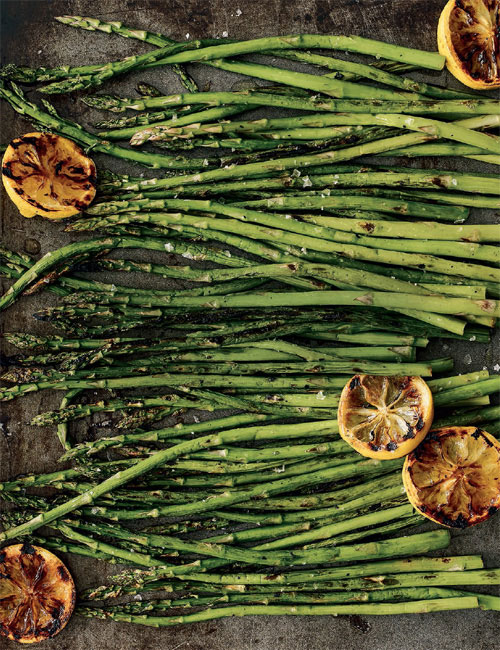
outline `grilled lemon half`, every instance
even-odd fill
[[[8,195],[24,217],[33,217],[37,215],[52,219],[58,219],[71,216],[85,209],[95,197],[96,189],[96,167],[92,160],[86,156],[78,145],[66,138],[48,133],[33,132],[13,140],[6,149],[2,163],[2,180]]]
[[[403,481],[409,501],[424,516],[447,527],[464,528],[477,524],[491,517],[500,507],[500,443],[488,433],[475,427],[462,427],[456,426],[438,429],[431,431],[421,445],[406,458],[403,470]]]
[[[345,441],[361,454],[370,458],[389,459],[399,458],[408,454],[423,440],[431,426],[433,418],[433,400],[431,390],[421,377],[356,375],[347,383],[342,392],[339,404],[338,419],[340,434]]]
[[[74,609],[75,603],[75,587],[72,577],[62,561],[50,552],[43,548],[25,543],[9,546],[0,550],[0,634],[11,640],[15,640],[21,643],[35,643],[54,636],[60,632],[67,623]]]
[[[438,26],[438,50],[445,57],[448,69],[457,79],[470,88],[482,90],[500,88],[500,0],[449,0],[441,14]]]

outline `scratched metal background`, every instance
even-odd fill
[[[122,21],[131,25],[164,33],[178,39],[222,36],[225,31],[234,38],[248,38],[297,32],[352,33],[425,49],[435,49],[435,28],[444,0],[246,0],[99,0],[1,0],[2,62],[47,66],[104,62],[147,50],[147,45],[115,36],[77,30],[56,23],[51,17],[63,14],[75,14]],[[412,616],[313,618],[296,617],[230,619],[162,630],[74,617],[63,633],[43,646],[49,650],[185,650],[396,650],[493,650],[498,648],[498,614],[473,611]],[[0,406],[0,480],[30,471],[41,472],[54,469],[60,450],[53,428],[34,428],[27,424],[35,413],[57,407],[60,396],[45,391]],[[62,232],[62,226],[40,219],[26,220],[20,216],[1,189],[1,241],[12,249],[39,255],[73,240]],[[487,566],[500,566],[500,515],[474,530],[454,533],[450,553],[483,553]],[[500,358],[498,335],[491,346],[436,342],[428,353],[454,356],[458,373],[489,367],[491,372]],[[54,301],[48,293],[23,299],[2,315],[2,331],[24,330],[41,333],[48,331],[32,318],[32,312]],[[100,583],[117,568],[73,556],[65,558],[80,590]],[[165,68],[146,74],[137,74],[117,83],[115,88],[127,95],[138,79],[149,80],[168,94],[181,89],[177,79]],[[191,70],[203,88],[209,81],[213,90],[230,88],[238,79],[234,75],[199,66]],[[88,124],[98,117],[75,96],[59,98],[54,102],[63,114]],[[0,142],[6,142],[28,130],[28,124],[2,103]],[[436,166],[481,171],[480,163],[426,159],[416,163],[429,168]],[[96,161],[118,171],[130,168],[116,161],[96,155]],[[498,215],[484,213],[479,217],[473,214],[471,219],[498,219]],[[89,424],[89,435],[97,435],[97,418]],[[0,648],[14,648],[14,644],[0,639]],[[438,83],[446,81],[445,74],[432,74]],[[37,100],[37,93],[30,89],[29,96]]]

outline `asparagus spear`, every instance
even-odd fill
[[[297,35],[263,38],[224,44],[209,45],[199,52],[177,56],[178,61],[169,62],[207,61],[215,59],[269,50],[307,49],[311,48],[334,49],[375,56],[397,62],[440,70],[444,65],[444,58],[437,53],[413,49],[355,36],[333,36],[301,34]],[[136,38],[155,45],[161,45],[170,40],[159,34],[152,34],[143,30],[132,30],[119,23],[105,23],[92,18],[83,18],[79,16],[63,16],[55,18],[60,22],[76,27],[92,30],[98,29],[109,32],[113,31],[123,36]]]
[[[290,605],[242,605],[219,608],[209,608],[196,613],[170,617],[136,616],[130,614],[114,612],[109,616],[116,620],[136,623],[153,627],[165,627],[180,624],[184,624],[208,620],[213,620],[230,616],[251,616],[260,614],[277,616],[288,615],[340,615],[344,614],[371,615],[423,613],[452,610],[478,608],[479,604],[478,599],[474,596],[442,598],[435,600],[411,601],[404,603],[391,603],[386,605],[382,603],[373,603],[349,605]]]
[[[7,88],[0,81],[0,98],[5,99],[15,111],[25,116],[39,124],[45,129],[62,135],[75,141],[85,148],[104,153],[123,159],[139,163],[153,168],[172,169],[202,169],[206,166],[205,159],[189,159],[176,156],[171,156],[142,152],[121,147],[102,140],[86,131],[79,125],[66,119],[62,119],[51,113],[43,111],[36,105],[27,101],[19,88],[15,87],[15,93]]]
[[[420,82],[393,73],[372,63],[368,65],[320,55],[299,50],[279,50],[266,52],[266,54],[292,60],[308,63],[335,71],[335,73],[324,75],[328,77],[339,77],[339,71],[343,80],[351,80],[350,75],[356,76],[356,80],[366,78],[393,87],[410,92],[414,92],[426,96],[441,99],[449,98],[472,97],[476,96],[459,91],[443,88]]]
[[[233,432],[220,432],[214,436],[204,436],[158,452],[106,480],[91,490],[77,496],[45,513],[40,514],[30,521],[0,533],[0,540],[5,541],[32,531],[92,502],[97,498],[157,467],[184,454],[235,440],[253,440],[260,430],[251,427],[245,430],[237,430]],[[305,484],[313,484],[334,476],[340,477],[347,472],[344,466],[309,475],[306,480],[304,477],[291,478],[273,482],[272,487],[273,492]],[[244,501],[243,495],[231,495],[226,498],[226,502]],[[190,506],[193,512],[202,511],[205,506],[201,503]],[[288,425],[286,435],[290,436],[291,429]],[[300,425],[296,425],[295,431],[302,431]],[[280,430],[279,428],[272,432],[273,437]],[[375,464],[368,461],[369,466]]]
[[[461,556],[443,558],[414,557],[403,560],[383,561],[354,565],[343,568],[338,567],[331,573],[333,582],[329,582],[328,574],[321,580],[325,570],[317,571],[307,577],[303,574],[305,585],[297,581],[289,586],[285,580],[281,580],[279,589],[284,591],[308,591],[320,584],[322,591],[342,591],[356,589],[375,591],[391,588],[391,581],[394,577],[398,586],[426,586],[412,583],[428,573],[433,575],[436,586],[453,586],[453,580],[456,575],[467,575],[479,585],[486,577],[473,569],[482,569],[483,565],[480,556]],[[185,585],[189,589],[206,593],[275,593],[276,587],[263,582],[259,585],[256,581],[248,584],[219,584],[215,586],[209,583],[183,581],[179,584],[168,580],[148,581],[148,590],[164,589],[171,592]],[[139,580],[137,586],[131,585],[91,588],[82,594],[84,600],[104,599],[117,597],[123,593],[137,594],[141,588]],[[452,571],[451,577],[446,575]]]
[[[304,138],[313,137],[325,137],[324,133],[330,133],[317,127],[345,125],[380,125],[387,127],[404,128],[417,131],[424,129],[438,137],[457,141],[484,149],[493,153],[499,153],[498,139],[482,133],[477,132],[455,123],[451,125],[434,119],[390,113],[383,113],[378,114],[360,113],[354,113],[335,115],[328,114],[293,118],[284,118],[272,120],[267,119],[223,125],[210,125],[203,126],[193,125],[177,128],[171,128],[155,125],[149,128],[146,132],[156,139],[160,139],[163,133],[167,136],[190,137],[206,133],[221,133],[228,132],[256,133],[263,132],[268,134],[263,136],[272,138],[274,129],[284,129],[294,137],[299,137],[298,132],[292,130],[303,126]],[[487,119],[491,126],[498,125],[498,115]],[[139,131],[137,139],[142,139]],[[278,136],[282,131],[276,131]],[[132,138],[133,145],[136,138]]]
[[[407,113],[419,115],[433,115],[452,114],[461,116],[466,115],[498,115],[500,110],[496,101],[487,99],[432,101],[426,100],[382,100],[328,99],[320,97],[291,97],[263,89],[228,92],[211,92],[178,94],[157,98],[123,98],[106,95],[97,95],[89,96],[84,99],[85,103],[95,108],[117,112],[122,112],[128,109],[140,111],[192,104],[224,105],[237,103],[252,104],[260,106],[271,106],[308,111],[321,111],[352,114],[373,112],[390,114]]]

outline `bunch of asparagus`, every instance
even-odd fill
[[[499,125],[499,103],[401,76],[415,68],[442,69],[442,56],[355,37],[305,35],[241,41],[190,41],[180,44],[164,36],[90,18],[68,16],[57,19],[72,26],[141,40],[156,47],[148,53],[103,65],[30,69],[7,64],[0,72],[0,97],[40,128],[69,137],[86,148],[163,171],[160,178],[101,173],[98,198],[85,216],[67,225],[69,232],[103,231],[101,237],[76,241],[37,260],[0,248],[0,274],[15,281],[0,301],[3,310],[21,296],[47,287],[61,302],[34,315],[62,332],[44,337],[23,333],[7,333],[6,340],[23,352],[8,358],[0,401],[47,388],[65,392],[59,409],[35,416],[33,425],[56,425],[68,467],[49,474],[22,476],[0,485],[0,495],[15,508],[5,514],[2,541],[25,535],[49,548],[131,566],[106,585],[81,594],[81,601],[103,601],[79,606],[80,614],[159,627],[235,615],[417,613],[465,608],[500,609],[499,598],[461,590],[462,586],[499,584],[500,569],[485,570],[480,556],[432,558],[421,555],[448,546],[448,531],[415,532],[422,520],[406,501],[400,477],[401,461],[365,460],[339,439],[334,413],[343,386],[351,374],[451,375],[451,359],[415,360],[432,336],[486,342],[499,314],[498,234],[494,225],[462,225],[472,208],[499,208],[497,175],[380,166],[378,156],[460,156],[499,165],[499,139],[488,131]],[[150,84],[138,84],[139,99],[95,94],[82,98],[90,106],[115,113],[137,112],[99,122],[97,135],[63,117],[43,98],[43,109],[26,99],[17,83],[50,82],[43,94],[96,88],[119,74],[170,65],[190,92],[167,96]],[[498,434],[499,407],[489,405],[490,396],[500,388],[499,377],[480,372],[431,378],[437,426],[478,424]],[[200,63],[280,85],[235,92],[199,92],[184,63]],[[73,442],[68,423],[101,413],[118,413],[119,435]],[[100,281],[95,272],[140,273],[182,282],[173,289],[149,289]],[[297,72],[233,57],[257,53],[313,65],[321,74]],[[362,65],[307,50],[344,50],[378,57]],[[139,263],[123,252],[128,249],[168,253],[168,263]],[[294,116],[257,119],[242,114],[259,107],[278,107]],[[155,599],[115,605],[109,599],[145,593]],[[89,403],[80,397],[87,388],[113,392]],[[200,607],[194,614],[178,615],[178,608]],[[366,154],[376,158],[369,165],[355,161]],[[173,599],[156,598],[161,590],[176,593]],[[162,152],[137,149],[150,142]],[[40,537],[40,527],[47,526],[51,536]]]

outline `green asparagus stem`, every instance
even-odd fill
[[[95,127],[106,131],[101,131],[103,137],[107,137],[111,136],[111,132],[117,129],[136,126],[145,126],[156,122],[165,121],[175,116],[179,117],[200,111],[200,105],[188,106],[181,108],[173,108],[165,111],[149,112],[139,114],[125,117],[119,117],[108,120],[102,120],[95,123]],[[98,182],[99,188],[106,188],[108,184],[108,179],[102,179]]]
[[[294,118],[283,118],[279,120],[262,120],[251,122],[236,123],[230,126],[226,125],[186,126],[178,129],[174,127],[172,131],[161,126],[154,126],[150,128],[151,135],[159,139],[162,133],[183,137],[208,133],[212,134],[225,132],[229,129],[233,132],[253,133],[261,131],[270,133],[267,137],[273,137],[272,129],[285,127],[288,131],[299,126],[312,128],[311,132],[306,128],[304,132],[304,137],[324,137],[322,129],[314,136],[319,127],[345,125],[380,125],[386,127],[400,128],[418,131],[424,130],[438,137],[456,141],[484,149],[484,151],[498,154],[500,150],[497,138],[467,128],[456,122],[451,125],[437,120],[421,117],[379,112],[379,114],[361,113]],[[490,117],[491,126],[497,126],[500,116]],[[291,137],[299,137],[297,133]]]
[[[500,317],[500,306],[496,300],[470,300],[465,298],[442,296],[436,294],[426,295],[425,300],[413,294],[367,291],[332,291],[289,293],[262,292],[255,294],[247,292],[241,294],[217,295],[209,297],[201,296],[174,297],[169,301],[152,300],[150,304],[174,308],[207,308],[211,309],[230,308],[244,309],[259,304],[259,308],[297,306],[354,306],[358,304],[393,309],[409,309],[442,314],[448,314],[458,316],[464,314]],[[97,309],[90,303],[85,311],[90,314]],[[149,313],[154,317],[162,315],[161,310],[154,310]],[[130,304],[142,304],[140,299],[136,301],[131,295]],[[3,305],[12,295],[4,294]],[[132,315],[138,313],[129,309],[128,313]],[[20,286],[19,280],[13,287]],[[111,298],[109,302],[119,302]],[[57,307],[52,311],[57,314]],[[72,313],[78,314],[77,308]]]
[[[398,244],[386,239],[380,240],[385,249],[379,248],[375,251],[370,249],[377,244],[368,236],[363,236],[361,246],[352,242],[359,242],[359,236],[276,215],[238,208],[206,201],[167,199],[155,203],[174,205],[182,209],[193,208],[201,210],[215,210],[233,218],[224,219],[160,212],[147,213],[137,212],[128,212],[121,215],[112,215],[96,220],[87,219],[75,222],[67,229],[72,230],[88,229],[122,223],[138,222],[143,223],[181,224],[177,227],[184,229],[184,224],[191,228],[210,229],[214,235],[220,231],[235,233],[239,231],[249,238],[256,239],[267,239],[272,236],[279,245],[297,246],[299,250],[335,253],[367,262],[374,262],[422,268],[450,275],[460,275],[495,283],[500,277],[495,269],[461,262],[451,263],[421,252],[407,253],[401,252],[397,255],[390,251],[390,247],[398,248]],[[443,254],[454,253],[463,257],[466,250],[454,245],[435,242],[434,251]],[[406,240],[404,251],[410,246],[420,252],[423,246],[419,242]],[[467,253],[478,255],[477,245],[467,244]],[[432,247],[432,242],[425,242],[427,248]],[[248,219],[248,223],[240,224],[244,219]],[[254,219],[257,225],[250,223]],[[487,257],[491,253],[487,248]]]
[[[141,152],[118,146],[102,140],[86,131],[79,125],[66,119],[62,119],[51,113],[42,111],[39,107],[32,103],[27,101],[21,91],[16,87],[14,92],[8,89],[0,81],[0,98],[5,99],[15,111],[25,116],[39,124],[46,130],[58,133],[75,141],[86,149],[108,154],[123,159],[128,160],[154,168],[171,169],[202,169],[206,166],[205,159],[188,159],[180,157]]]
[[[439,99],[463,97],[467,94],[419,82],[394,74],[372,63],[369,65],[357,63],[296,50],[279,50],[265,53],[278,57],[304,62],[336,71],[336,73],[325,75],[329,77],[337,77],[339,72],[348,74],[341,75],[344,80],[351,80],[348,75],[352,75],[357,78],[364,78],[404,90]]]
[[[472,174],[440,170],[427,170],[381,167],[358,166],[353,168],[339,165],[331,170],[316,168],[317,173],[308,175],[312,188],[351,188],[373,186],[420,189],[436,191],[436,200],[440,200],[438,195],[451,191],[498,195],[497,179],[495,175]],[[149,197],[153,198],[168,198],[186,193],[194,196],[198,193],[202,195],[221,194],[226,192],[260,190],[302,187],[304,183],[303,178],[289,173],[273,177],[223,183],[199,184],[195,186],[179,186],[175,190],[165,191],[165,195]],[[119,187],[110,186],[109,191],[121,190]],[[128,195],[121,198],[129,200]]]
[[[413,49],[355,36],[334,36],[311,34],[296,35],[264,38],[235,42],[219,45],[208,46],[199,51],[186,52],[170,57],[169,63],[181,63],[197,61],[206,61],[268,50],[309,49],[335,49],[374,56],[376,52],[379,57],[400,63],[405,63],[440,71],[444,66],[444,57],[436,53]],[[131,30],[116,22],[113,31],[158,45],[158,39],[166,39],[161,35],[144,32],[134,35]],[[56,18],[61,22],[86,29],[95,29],[95,20],[73,16],[65,16]],[[100,21],[100,28],[104,31],[109,28],[103,29],[104,24]],[[128,30],[128,34],[122,33]]]
[[[352,590],[375,591],[390,588],[391,578],[396,578],[396,584],[410,572],[420,572],[411,574],[405,582],[412,587],[412,579],[432,573],[436,582],[447,586],[445,574],[450,573],[462,575],[466,572],[472,578],[471,582],[477,579],[476,585],[487,577],[471,570],[484,568],[480,556],[460,556],[443,558],[414,557],[403,560],[384,561],[356,565],[342,568],[338,567],[324,576],[325,569],[308,575],[302,573],[305,584],[297,580],[292,588],[282,579],[279,588],[281,592],[317,590],[320,584],[322,592]],[[148,581],[148,590],[164,589],[168,591],[174,591],[184,585],[191,590],[207,593],[276,593],[276,587],[263,581],[259,584],[255,581],[247,584],[219,584],[215,586],[209,583],[196,582],[192,583],[183,581],[180,585],[166,580]],[[82,594],[84,600],[115,598],[123,593],[134,594],[141,590],[141,582],[139,579],[135,585],[101,587],[88,590]],[[115,577],[118,582],[122,581],[120,575]],[[328,582],[330,574],[335,582]],[[128,578],[127,572],[123,577]],[[314,582],[318,578],[320,582]]]
[[[316,96],[304,98],[292,97],[267,91],[263,89],[231,92],[211,92],[178,94],[157,98],[130,99],[106,95],[97,95],[86,97],[83,101],[93,107],[114,112],[122,112],[128,109],[139,111],[194,104],[224,105],[233,103],[263,106],[271,106],[308,111],[321,111],[339,113],[370,113],[432,115],[452,114],[457,115],[499,115],[498,103],[490,99],[433,101],[425,100],[379,100],[329,99]]]
[[[354,588],[372,590],[378,590],[386,587],[425,586],[458,586],[474,584],[498,584],[500,577],[500,569],[465,571],[434,571],[430,568],[428,572],[420,573],[409,573],[411,560],[418,561],[419,558],[410,558],[405,560],[408,568],[401,574],[383,575],[384,563],[366,563],[358,572],[352,567],[339,567],[308,572],[295,571],[289,573],[277,574],[273,586],[284,584],[295,585],[302,583],[317,583],[323,587],[322,583],[332,580],[336,580],[337,590],[348,590]],[[266,574],[200,574],[192,573],[187,577],[191,581],[230,585],[265,585],[270,579]],[[135,576],[135,584],[141,583],[136,577],[153,576],[162,570],[154,569],[147,571],[132,571],[121,575],[120,582],[133,585]],[[374,576],[372,580],[359,580],[359,576]],[[390,573],[391,569],[389,561],[387,568]],[[440,558],[424,558],[427,560]]]
[[[109,615],[115,620],[135,623],[155,627],[165,627],[233,616],[271,615],[277,616],[288,615],[339,615],[353,614],[362,615],[413,614],[431,613],[441,611],[464,609],[471,609],[479,607],[478,599],[472,595],[467,597],[443,598],[434,600],[414,601],[403,603],[373,603],[349,605],[290,605],[243,605],[218,608],[209,608],[196,613],[169,617],[163,616],[159,617],[124,614],[116,612]],[[83,613],[80,608],[79,613]]]
[[[196,123],[201,123],[215,119],[220,119],[243,112],[249,108],[244,105],[227,106],[210,108],[206,108],[197,112],[190,111],[184,115],[175,113],[169,118],[163,121],[154,122],[159,126],[160,124],[165,127],[169,126],[174,127]],[[130,127],[97,133],[99,137],[108,140],[118,140],[131,138],[139,130],[134,125]]]
[[[455,402],[470,398],[494,393],[500,389],[500,375],[496,375],[479,382],[456,387],[445,390],[435,395],[434,400],[435,406],[442,406],[446,404],[451,405]]]

